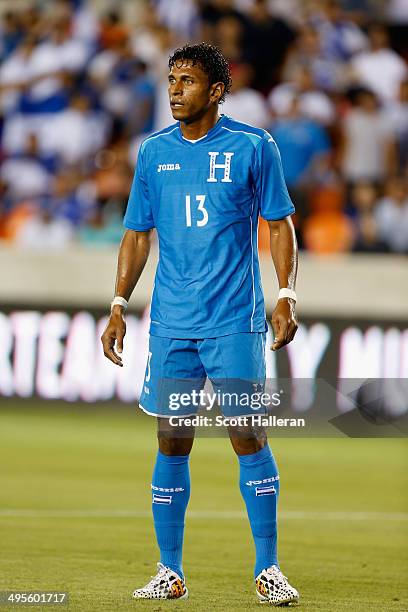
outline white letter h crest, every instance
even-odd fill
[[[218,152],[209,152],[210,160],[210,175],[208,179],[207,177],[207,182],[217,182],[217,178],[215,176],[215,172],[217,168],[224,168],[224,176],[221,180],[221,182],[232,182],[232,179],[230,177],[231,159],[234,154],[233,152],[224,152],[225,162],[224,164],[217,164],[216,161],[217,156],[221,153]]]

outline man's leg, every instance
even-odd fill
[[[180,404],[180,395],[191,394],[205,384],[205,372],[198,354],[197,341],[186,339],[177,339],[154,336],[150,336],[149,345],[149,353],[140,404],[144,411],[157,417],[159,447],[152,479],[152,509],[157,540],[161,555],[161,565],[172,570],[182,577],[182,551],[185,514],[190,495],[189,456],[194,438],[194,428],[184,426],[182,417],[194,415],[199,406],[192,400],[191,405]],[[171,426],[173,420],[177,418],[177,425]]]
[[[298,601],[299,595],[279,569],[277,558],[277,503],[279,491],[279,478],[276,464],[268,444],[264,428],[254,427],[250,419],[253,414],[263,414],[265,410],[255,411],[259,406],[259,387],[263,388],[265,377],[265,333],[239,333],[200,341],[199,354],[207,374],[221,398],[220,408],[226,418],[247,417],[248,426],[230,426],[228,430],[233,447],[238,456],[240,468],[240,487],[247,509],[256,549],[255,579],[257,596],[261,602],[279,605]],[[249,406],[247,402],[248,396],[252,396],[256,404]]]
[[[266,433],[263,428],[253,427],[251,422],[246,426],[228,428],[231,441],[240,463],[240,487],[247,509],[256,548],[256,576],[263,569],[277,563],[277,533],[276,525],[277,501],[279,490],[277,467],[267,442]],[[265,333],[238,333],[202,341],[199,346],[200,358],[215,389],[219,390],[222,401],[221,409],[225,417],[244,417],[256,412],[246,404],[241,405],[239,398],[256,393],[254,386],[263,388],[265,377]],[[263,415],[265,409],[258,412]],[[234,396],[238,397],[234,404]]]
[[[277,551],[277,506],[279,491],[279,477],[276,463],[267,441],[265,428],[247,426],[249,427],[228,427],[232,445],[238,457],[240,469],[240,490],[245,502],[253,536],[256,550],[255,577],[264,569],[274,565],[278,566]]]
[[[149,354],[140,402],[140,406],[146,413],[157,417],[159,447],[152,479],[152,509],[156,534],[161,557],[157,573],[143,588],[136,589],[133,593],[134,598],[159,599],[187,599],[188,592],[184,579],[182,567],[182,553],[185,515],[190,493],[189,456],[194,440],[194,428],[183,426],[183,417],[194,415],[198,407],[194,402],[188,406],[176,404],[182,393],[191,393],[205,383],[205,373],[198,355],[196,341],[150,336]],[[177,426],[170,426],[170,416],[173,423],[178,417]]]
[[[242,495],[245,501],[256,548],[255,579],[256,593],[261,603],[270,603],[274,605],[280,605],[298,602],[299,594],[295,588],[290,585],[287,579],[280,570],[277,558],[277,505],[279,490],[279,478],[276,463],[267,442],[266,433],[263,428],[251,427],[229,427],[229,434],[234,449],[238,456],[240,467],[240,487]]]
[[[152,506],[156,535],[161,557],[160,562],[165,566],[171,569],[183,578],[182,561],[182,554],[185,514],[190,494],[189,455],[194,441],[194,427],[171,427],[167,418],[158,418],[158,439],[159,447],[152,479]]]

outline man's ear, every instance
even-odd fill
[[[210,96],[212,101],[217,102],[219,101],[223,94],[225,90],[225,86],[223,82],[219,82],[214,84],[211,86],[211,91]]]

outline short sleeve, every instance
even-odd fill
[[[139,153],[129,198],[123,224],[126,228],[137,231],[146,231],[155,227],[154,223],[145,168],[144,159],[144,147],[142,146]]]
[[[260,214],[266,220],[278,220],[294,213],[295,209],[288,192],[283,173],[282,165],[279,151],[275,141],[267,132],[257,147],[254,177],[255,187],[260,203]]]

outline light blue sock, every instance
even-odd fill
[[[161,556],[160,561],[166,566],[177,572],[180,576],[184,577],[182,567],[182,552],[185,514],[190,494],[189,455],[181,456],[165,456],[159,449],[152,479],[152,509],[157,540]]]
[[[264,569],[273,565],[278,565],[277,556],[277,504],[279,492],[279,477],[276,463],[269,446],[269,444],[254,454],[238,456],[240,467],[240,489],[246,505],[256,550],[255,577]]]

